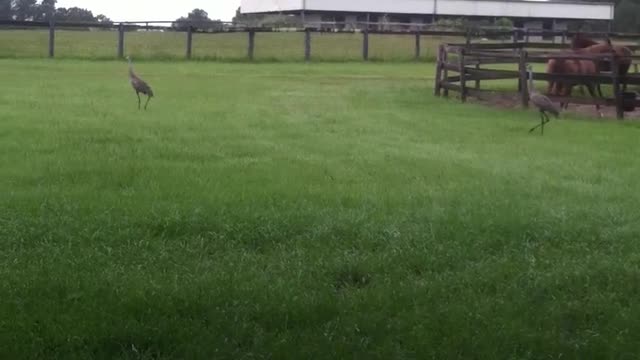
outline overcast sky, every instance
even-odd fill
[[[103,14],[115,21],[140,21],[144,20],[151,21],[157,21],[174,20],[181,16],[186,16],[189,12],[195,8],[199,8],[203,9],[209,13],[209,17],[213,19],[230,20],[235,14],[236,9],[240,6],[240,0],[178,0],[180,1],[143,0],[58,0],[57,7],[79,7],[88,9],[92,11],[94,15]]]

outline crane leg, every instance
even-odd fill
[[[541,111],[540,113],[541,123],[530,129],[529,132],[530,133],[537,129],[537,128],[541,128],[541,136],[544,132],[544,125],[550,121],[550,120],[547,114]]]
[[[140,96],[138,92],[136,92],[136,94],[138,98],[138,108],[140,111],[141,101]]]
[[[149,102],[151,98],[149,95],[148,98],[145,104],[144,108],[146,111]]]

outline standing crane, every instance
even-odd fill
[[[140,93],[147,95],[147,100],[144,107],[145,111],[147,108],[147,106],[150,100],[154,95],[153,91],[149,85],[143,80],[134,73],[131,58],[127,55],[127,59],[129,66],[129,76],[130,82],[132,86],[135,91],[138,98],[138,109],[140,109],[141,103]]]
[[[540,124],[530,129],[530,133],[539,127],[541,128],[541,134],[545,133],[544,132],[544,125],[550,121],[549,117],[547,113],[551,113],[553,115],[558,119],[560,111],[547,96],[545,96],[536,91],[534,86],[532,69],[531,65],[527,65],[528,79],[528,87],[529,97],[531,101],[538,109],[540,113],[541,120]]]

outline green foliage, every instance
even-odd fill
[[[504,17],[502,17],[495,20],[494,25],[495,27],[506,30],[510,30],[513,29],[514,25],[513,21],[511,19]]]
[[[26,20],[32,20],[37,13],[37,5],[36,0],[14,0],[12,7],[13,17],[17,20],[23,21]]]
[[[104,15],[94,16],[92,12],[86,9],[77,7],[65,8],[56,8],[57,0],[43,0],[39,3],[35,0],[0,0],[0,19],[5,19],[44,21],[48,20],[55,16],[56,21],[65,22],[92,22],[111,23],[110,19]]]
[[[615,15],[615,30],[623,32],[631,32],[640,33],[640,1],[634,0],[622,0],[616,8]]]
[[[434,29],[443,30],[461,30],[465,28],[465,19],[461,18],[452,18],[448,17],[446,18],[440,18],[436,20],[435,24]]]
[[[176,20],[172,25],[173,29],[184,31],[190,26],[196,29],[205,30],[221,30],[224,24],[219,20],[214,20],[210,19],[207,12],[201,9],[194,9],[186,17],[182,17]]]
[[[0,20],[7,20],[12,19],[13,15],[12,6],[12,0],[0,0]]]
[[[147,112],[136,110],[137,101],[126,80],[126,62],[0,60],[0,77],[12,87],[0,95],[3,119],[0,123],[0,275],[0,359],[517,359],[631,359],[640,345],[638,334],[640,247],[637,122],[582,121],[571,114],[549,124],[543,137],[526,131],[538,121],[537,112],[491,108],[433,97],[433,64],[248,64],[135,62],[136,71],[158,91]]]
[[[52,18],[56,11],[56,6],[57,0],[42,0],[42,2],[37,6],[34,17],[33,19],[37,21],[43,21]]]

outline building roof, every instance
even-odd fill
[[[614,14],[614,4],[605,2],[568,1],[522,0],[241,0],[241,13],[299,13],[303,11],[308,12],[340,12],[430,15],[467,16],[511,17],[598,20],[613,20]]]

